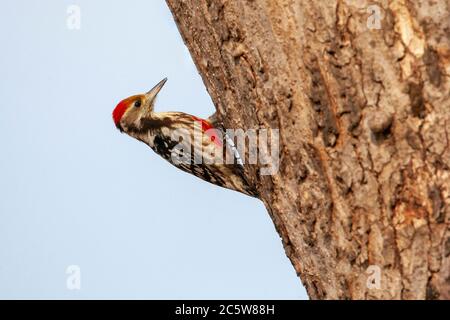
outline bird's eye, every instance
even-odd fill
[[[141,100],[136,100],[134,104],[134,107],[139,108],[141,105]]]

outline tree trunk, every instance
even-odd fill
[[[217,115],[226,128],[275,128],[280,130],[280,167],[276,175],[260,176],[257,166],[247,166],[248,175],[266,206],[282,239],[286,252],[312,299],[450,299],[450,242],[449,231],[450,209],[450,5],[449,0],[381,1],[377,4],[372,1],[240,0],[167,0],[179,29],[217,109]]]

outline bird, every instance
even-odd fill
[[[133,95],[120,101],[114,109],[112,115],[115,126],[121,132],[148,145],[153,151],[176,167],[203,180],[218,186],[237,191],[252,197],[257,197],[256,189],[249,182],[246,177],[242,161],[233,143],[225,133],[215,114],[207,119],[203,119],[183,112],[155,112],[154,109],[157,96],[167,81],[166,77],[146,93]]]

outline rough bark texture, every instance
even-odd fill
[[[248,167],[250,180],[256,185],[282,239],[286,252],[312,299],[450,299],[450,243],[449,230],[450,208],[450,4],[448,0],[382,1],[236,0],[167,0],[177,24],[226,128],[280,128],[280,172],[271,176],[259,176],[257,167]],[[381,271],[381,288],[367,286],[368,266],[378,266]],[[369,29],[373,13],[368,6],[378,4],[382,15],[380,29]]]

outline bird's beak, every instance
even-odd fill
[[[162,80],[157,84],[149,91],[145,94],[146,97],[148,101],[153,101],[156,97],[166,82],[167,80],[167,78],[165,78]]]

